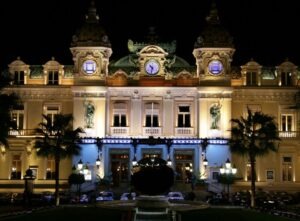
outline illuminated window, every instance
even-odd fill
[[[282,158],[282,181],[292,181],[293,168],[292,163],[292,157],[286,157],[286,156]]]
[[[148,103],[146,104],[145,115],[145,127],[159,127],[159,105],[157,103],[151,102],[153,103]]]
[[[248,163],[246,165],[246,177],[247,181],[251,181],[252,177],[251,170],[251,165],[252,164]]]
[[[45,115],[49,117],[51,121],[52,125],[53,124],[55,116],[55,115],[59,114],[60,110],[59,106],[55,105],[49,105],[45,107]]]
[[[24,128],[24,107],[23,105],[19,105],[15,107],[14,108],[11,113],[11,117],[14,122],[15,122],[17,129],[18,130],[23,130]]]
[[[127,107],[126,103],[120,102],[115,102],[113,108],[113,126],[116,127],[127,127]]]
[[[53,157],[48,157],[47,159],[46,174],[46,179],[55,179],[55,161]]]
[[[126,127],[126,115],[122,114],[114,114],[114,121],[113,126],[116,127]]]
[[[156,148],[143,148],[142,151],[142,157],[145,158],[161,158],[162,154],[162,149]]]
[[[24,85],[24,71],[15,71],[14,76],[14,84],[19,85]]]
[[[292,84],[292,73],[290,72],[282,72],[281,75],[281,86],[291,86]]]
[[[177,127],[191,127],[191,122],[190,115],[191,117],[190,110],[190,106],[180,106],[179,105],[178,110]]]
[[[293,131],[293,115],[291,114],[282,114],[281,117],[281,131]]]
[[[59,79],[59,72],[57,71],[48,71],[48,85],[58,85]]]
[[[21,179],[21,155],[14,155],[12,156],[11,171],[11,179]]]
[[[247,72],[246,75],[246,85],[249,86],[257,86],[257,73],[255,72]]]

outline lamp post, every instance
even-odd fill
[[[92,177],[91,172],[89,166],[89,162],[86,162],[85,165],[81,159],[80,159],[78,163],[77,164],[77,168],[79,173],[84,175],[85,181],[92,180]]]
[[[228,157],[227,159],[224,166],[220,168],[221,180],[220,178],[221,183],[226,184],[227,184],[227,193],[228,199],[229,201],[230,191],[230,184],[234,183],[233,182],[234,177],[237,172],[237,168],[233,167],[232,166],[230,161]]]
[[[31,204],[31,198],[33,191],[33,181],[36,177],[34,176],[33,172],[30,168],[28,169],[27,169],[25,174],[23,178],[25,182],[24,195],[24,201],[26,206],[30,206]]]
[[[132,165],[134,168],[137,164],[136,151],[136,149],[139,141],[137,140],[139,139],[132,138],[132,143],[134,150],[133,156],[134,154],[134,156],[132,160]]]
[[[170,139],[166,139],[166,142],[168,153],[167,166],[172,167],[172,161],[170,155],[170,149],[172,145],[172,140]]]
[[[100,140],[99,136],[96,140],[98,149],[98,155],[95,162],[97,168],[99,171],[99,169],[101,165],[102,152],[102,148],[103,142],[101,138]]]

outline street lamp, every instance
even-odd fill
[[[168,153],[167,166],[172,167],[172,161],[170,155],[170,149],[172,145],[172,140],[170,139],[166,139],[166,142]]]
[[[221,183],[226,184],[227,184],[227,191],[228,199],[229,201],[230,191],[230,183],[231,185],[233,183],[233,179],[235,175],[237,172],[237,168],[233,167],[232,166],[230,161],[228,157],[225,163],[225,166],[220,168],[221,179],[219,179]]]
[[[95,163],[97,167],[98,170],[101,164],[101,161],[99,155],[98,156],[96,160],[96,163]]]
[[[26,206],[30,205],[31,203],[31,197],[33,193],[33,182],[36,177],[34,176],[33,172],[30,168],[26,170],[24,177],[23,177],[25,182],[24,199]]]
[[[83,163],[81,159],[80,159],[77,165],[79,171],[82,170],[83,167]]]

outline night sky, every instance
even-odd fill
[[[83,21],[89,5],[90,0],[25,0],[11,0],[7,2],[0,1],[0,25],[1,29],[0,54],[0,65],[2,70],[19,55],[27,64],[45,64],[53,55],[61,64],[72,64],[72,57],[69,49],[72,36]],[[300,9],[296,0],[215,0],[222,24],[226,27],[233,37],[236,50],[233,60],[233,65],[244,65],[251,57],[264,66],[278,65],[287,58],[296,64],[300,65],[300,32],[300,16]],[[101,23],[107,32],[112,44],[113,54],[111,60],[119,58],[127,53],[127,40],[142,41],[150,26],[155,26],[158,34],[163,42],[170,42],[177,39],[177,55],[186,59],[190,64],[194,64],[192,53],[194,42],[201,32],[211,4],[211,0],[178,0],[174,1],[162,0],[141,1],[111,0],[96,0],[97,8]]]

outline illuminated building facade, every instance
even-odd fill
[[[230,35],[220,24],[216,8],[213,7],[207,19],[207,25],[196,40],[193,52],[196,66],[192,66],[182,58],[176,55],[176,42],[166,43],[158,42],[155,33],[150,31],[146,44],[128,41],[128,55],[114,62],[109,60],[113,50],[108,37],[98,21],[95,7],[93,3],[89,8],[85,23],[73,37],[70,50],[73,56],[74,65],[63,65],[53,58],[42,65],[28,65],[19,58],[8,65],[8,71],[3,73],[10,74],[15,82],[4,90],[8,92],[16,92],[24,103],[11,113],[18,126],[18,130],[10,132],[10,149],[1,148],[0,161],[0,191],[23,191],[23,177],[26,169],[32,168],[36,176],[35,191],[52,190],[54,182],[54,159],[37,157],[34,148],[34,130],[42,120],[42,113],[52,117],[58,113],[72,113],[74,117],[74,128],[82,127],[85,131],[82,141],[82,155],[61,161],[60,182],[63,187],[72,171],[72,166],[77,164],[80,159],[83,163],[86,170],[87,183],[93,183],[97,176],[111,178],[114,186],[128,185],[133,160],[145,157],[159,157],[171,161],[176,174],[177,183],[185,183],[192,173],[199,179],[206,179],[210,183],[215,183],[220,166],[229,158],[238,170],[238,176],[244,179],[236,183],[236,188],[250,187],[248,158],[231,155],[226,141],[230,137],[231,119],[246,115],[247,108],[274,116],[278,124],[281,140],[279,151],[257,159],[256,166],[258,187],[273,189],[295,190],[300,187],[299,137],[297,124],[299,116],[298,111],[289,107],[295,106],[299,75],[297,66],[288,60],[275,67],[265,67],[252,60],[238,67],[233,67],[231,63],[235,49]],[[100,165],[96,165],[97,158],[101,161]],[[208,147],[202,144],[208,140]]]

